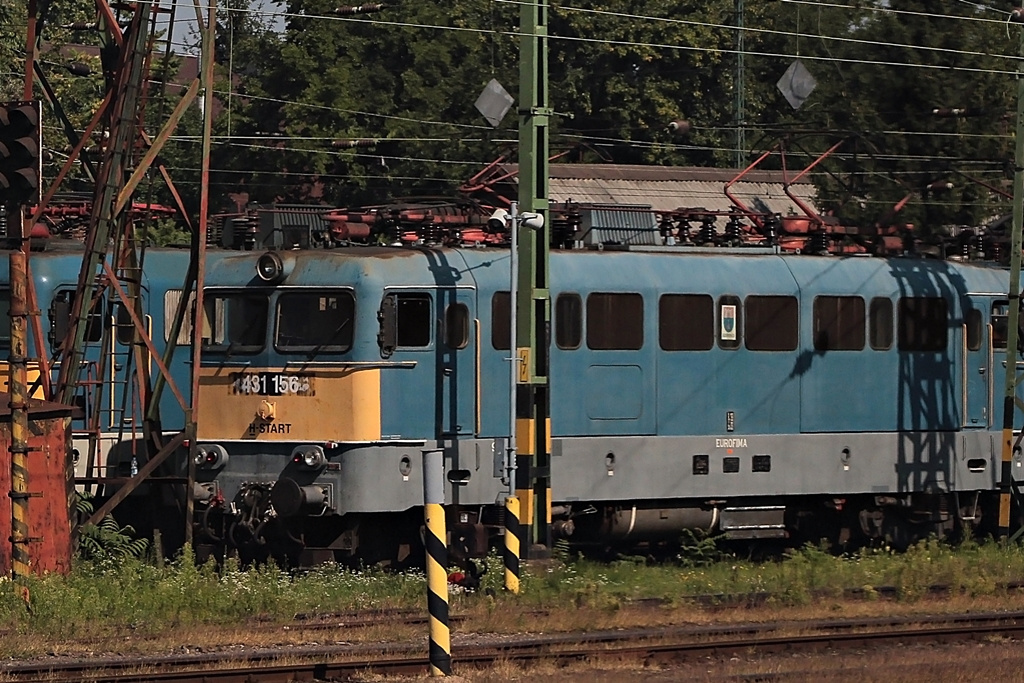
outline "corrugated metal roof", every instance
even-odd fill
[[[550,164],[549,196],[552,202],[572,201],[579,203],[650,205],[657,212],[672,211],[679,208],[702,208],[712,211],[728,210],[734,207],[724,193],[725,184],[740,173],[734,170],[685,167],[634,166],[613,164]],[[730,189],[742,202],[755,211],[791,215],[804,213],[784,192],[781,172],[765,171],[750,171]],[[815,188],[809,182],[791,185],[792,193],[814,208]],[[517,165],[504,165],[506,172],[516,172]]]
[[[614,207],[591,206],[581,210],[582,218],[582,234],[576,237],[588,245],[607,244],[653,245],[661,243],[657,222],[649,207],[641,206],[624,210],[618,205]]]

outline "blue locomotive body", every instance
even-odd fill
[[[91,488],[107,479],[130,476],[131,461],[144,462],[146,454],[138,405],[140,398],[131,377],[138,373],[140,358],[150,374],[153,362],[145,348],[137,357],[134,328],[123,304],[108,290],[97,299],[89,314],[80,374],[73,401],[80,410],[72,421],[75,475]],[[29,350],[34,358],[39,347],[50,362],[51,382],[57,379],[59,350],[71,323],[71,309],[84,253],[80,244],[71,243],[31,255],[32,284],[39,311],[38,327],[43,338],[38,344],[35,324],[29,324]],[[138,272],[139,310],[159,352],[163,352],[174,306],[181,295],[182,280],[190,260],[187,249],[151,249],[145,267]],[[9,349],[10,332],[8,311],[10,299],[8,258],[0,258],[0,348]],[[184,411],[171,391],[164,392],[160,402],[165,430],[171,432],[184,428]],[[187,350],[178,351],[171,363],[178,387],[187,395],[189,390]],[[37,364],[30,374],[34,396],[42,397]],[[6,371],[1,380],[6,387]]]
[[[997,487],[1000,440],[994,411],[1004,370],[1008,273],[998,268],[925,259],[784,255],[764,249],[650,249],[552,252],[550,334],[552,531],[575,542],[602,545],[671,541],[693,527],[724,532],[733,538],[888,538],[896,542],[979,522]],[[249,552],[270,548],[308,560],[326,557],[401,560],[418,547],[421,496],[420,449],[435,443],[445,450],[448,494],[462,538],[479,539],[496,526],[503,492],[503,439],[509,432],[509,251],[491,248],[361,248],[233,254],[213,259],[207,268],[200,395],[199,500],[204,538]]]

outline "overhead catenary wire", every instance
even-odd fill
[[[449,30],[470,30],[480,33],[496,33],[489,29],[474,29],[467,27],[454,27],[411,23],[413,22],[393,22],[355,18],[322,16],[296,13],[281,13],[241,8],[227,11],[249,12],[265,16],[274,15],[312,19],[348,20],[407,27]],[[719,151],[723,146],[675,146],[657,142],[649,142],[608,138],[595,138],[591,136],[578,136],[579,139],[592,140],[600,144],[605,143],[638,147],[649,147],[658,146],[684,150]],[[323,109],[343,111],[357,115],[379,117],[385,120],[397,120],[422,124],[488,130],[485,126],[430,121],[408,117],[403,117],[348,110],[341,110],[320,105]],[[709,48],[701,48],[626,41],[610,41],[591,38],[556,36],[549,36],[555,40],[583,40],[590,42],[631,45],[670,49],[703,49],[710,52],[729,53],[734,51]],[[888,62],[856,59],[832,60],[822,57],[821,61],[838,61],[850,63],[873,64],[922,68],[928,68],[932,65],[907,64],[895,61]],[[941,133],[937,134],[915,131],[884,131],[883,134],[900,135],[944,135],[954,137],[985,137],[979,134]],[[885,158],[892,160],[918,161],[939,159],[944,157],[929,157],[906,155],[892,155]],[[398,157],[392,156],[388,159],[410,161],[421,161],[425,163],[445,163],[445,160],[431,159],[419,157]],[[948,50],[949,52],[977,56],[1003,57],[999,55],[966,51]],[[397,138],[393,141],[422,142],[436,141],[432,138]],[[306,106],[319,106],[303,103],[290,102],[273,98],[260,98],[284,104]],[[733,30],[737,28],[703,22],[688,22],[712,28],[727,28]],[[1015,72],[983,69],[973,69],[975,71],[1000,74],[1015,75]],[[792,56],[779,53],[767,53],[745,52],[747,54],[781,57]],[[664,21],[662,18],[639,15],[625,15],[649,20]],[[892,44],[896,46],[917,49],[931,49],[924,46],[917,46]],[[976,20],[972,17],[949,16],[950,19],[961,19]],[[517,32],[497,31],[506,35],[517,36]],[[332,153],[325,150],[302,150],[320,153]],[[813,4],[794,0],[783,0],[800,4]],[[970,160],[958,160],[962,163],[977,163]],[[257,148],[268,149],[265,145],[253,145]],[[571,134],[562,134],[563,138],[572,138]],[[946,70],[951,70],[947,67],[930,67]],[[827,39],[839,39],[831,36],[823,36]],[[754,31],[769,31],[766,29],[752,29]],[[496,0],[500,2],[510,2],[510,0]],[[1011,138],[1007,135],[994,137]],[[344,152],[332,152],[336,154],[347,154]],[[251,99],[258,96],[244,96]],[[933,18],[938,15],[926,14]],[[292,147],[290,151],[300,151]],[[968,72],[972,69],[960,69]],[[820,4],[833,5],[825,3],[813,3]],[[622,13],[608,13],[618,15]],[[356,155],[361,153],[347,153]],[[567,8],[573,10],[579,8]]]
[[[505,35],[512,37],[523,37],[518,31],[505,31],[493,29],[433,24],[424,24],[358,16],[340,16],[268,11],[263,9],[243,8],[229,8],[227,12],[240,12],[269,17],[276,17],[359,23],[382,26]],[[796,58],[845,63],[931,69],[951,71],[996,73],[1006,75],[1016,75],[1016,71],[1007,71],[945,65],[916,64],[908,62],[822,57],[780,52],[764,52],[745,50],[744,55],[788,59]],[[706,52],[718,54],[735,54],[735,49],[676,45],[638,41],[627,41],[577,36],[565,36],[549,33],[549,40],[577,41],[659,49]],[[804,37],[829,39],[906,48],[969,56],[985,56],[1002,59],[1012,62],[1022,59],[1017,55],[979,52],[903,44],[889,44],[813,34],[800,34]],[[786,2],[878,11],[970,21],[982,21],[1001,24],[1006,22],[956,15],[945,15],[865,7],[827,3],[811,3],[806,0],[781,0]],[[789,34],[784,31],[776,31],[746,26],[742,28],[734,26],[689,20],[680,20],[644,15],[630,15],[638,19],[653,21],[673,21],[696,26],[733,31],[759,32]],[[497,3],[522,4],[521,0],[492,0]],[[617,14],[613,12],[568,8],[574,11],[593,11],[598,13]]]

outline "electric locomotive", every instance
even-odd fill
[[[996,499],[1000,440],[995,406],[1004,368],[1008,275],[1003,268],[935,259],[781,253],[777,247],[688,247],[666,244],[552,250],[550,263],[552,315],[550,337],[552,532],[574,544],[601,547],[674,542],[688,529],[723,533],[733,539],[887,539],[896,544],[981,523]],[[252,558],[273,554],[293,562],[323,561],[414,562],[421,551],[422,448],[437,444],[445,453],[446,491],[462,553],[479,554],[500,525],[500,504],[507,487],[502,466],[510,412],[509,251],[481,240],[466,246],[355,246],[226,254],[207,265],[202,324],[196,500],[200,509],[197,541],[214,550],[230,549]]]

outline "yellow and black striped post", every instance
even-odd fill
[[[424,500],[426,565],[427,583],[427,598],[429,618],[429,659],[431,676],[438,677],[450,675],[452,671],[451,665],[448,597],[446,528],[444,512],[444,471],[443,450],[436,448],[422,449]]]
[[[12,579],[16,582],[22,581],[30,574],[28,510],[29,494],[26,456],[29,450],[27,371],[27,257],[22,251],[11,252],[9,259],[11,293],[10,310],[11,325],[9,367],[9,406],[11,410],[11,485],[12,523],[10,540],[12,545]],[[27,586],[22,586],[22,595],[27,603],[29,599]]]
[[[514,496],[508,496],[505,500],[504,558],[504,586],[506,590],[518,594],[520,589],[520,548],[521,540],[520,507],[518,498]]]

